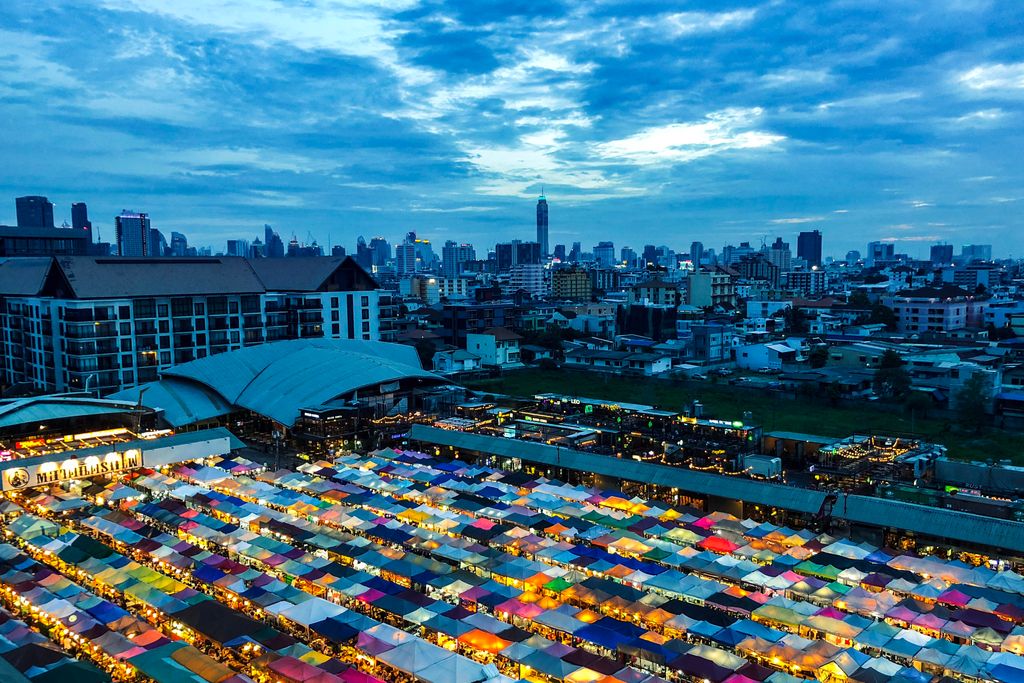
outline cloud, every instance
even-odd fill
[[[1024,89],[1024,62],[1006,64],[1002,63],[979,65],[961,74],[958,79],[960,83],[972,90],[988,91],[993,90],[1017,90]]]
[[[935,224],[921,230],[959,238],[983,227],[992,241],[1020,253],[1024,232],[1014,208],[1024,176],[1021,164],[1024,71],[1017,45],[1024,11],[1012,3],[954,0],[937,11],[914,10],[897,3],[732,2],[697,11],[684,3],[561,0],[485,3],[451,0],[227,0],[213,8],[200,0],[57,0],[0,4],[0,154],[16,172],[0,178],[0,195],[49,194],[65,216],[71,201],[88,200],[96,224],[108,226],[123,205],[149,210],[162,229],[180,229],[215,243],[250,233],[269,221],[287,232],[351,242],[361,233],[397,236],[407,228],[493,242],[532,233],[533,200],[544,184],[551,205],[552,239],[650,240],[668,244],[759,239],[767,224],[789,241],[803,223],[825,222],[825,249],[839,255],[881,236],[905,233],[888,226],[916,223],[924,207]],[[0,223],[13,220],[13,203],[0,201]]]
[[[786,138],[753,128],[763,111],[759,108],[743,109],[728,109],[709,114],[701,121],[669,124],[647,128],[624,138],[597,144],[594,149],[599,156],[608,159],[620,159],[639,164],[656,164],[686,162],[710,155],[732,150],[755,149],[774,146]]]

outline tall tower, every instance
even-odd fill
[[[798,257],[805,259],[809,267],[822,266],[822,234],[817,230],[813,231],[804,231],[799,233],[797,244]]]
[[[92,244],[92,224],[88,217],[87,205],[83,202],[78,202],[71,205],[72,226],[74,230],[83,232],[87,234],[89,243]]]
[[[24,196],[16,198],[17,226],[29,228],[54,228],[53,205],[45,196]]]
[[[542,260],[550,255],[549,246],[548,211],[548,206],[545,195],[541,194],[538,200],[536,209],[537,231],[537,237],[536,241],[539,242]]]
[[[146,213],[137,213],[125,210],[119,216],[115,216],[115,228],[117,248],[119,256],[145,257],[149,255],[151,238],[150,231],[150,219]]]

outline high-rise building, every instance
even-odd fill
[[[396,247],[395,252],[395,259],[396,271],[399,276],[408,275],[412,274],[416,272],[416,255],[415,244],[406,241]]]
[[[968,263],[972,261],[992,261],[992,246],[987,244],[973,245],[963,245],[961,253],[961,259]]]
[[[554,270],[551,274],[551,296],[555,299],[590,300],[592,292],[592,284],[590,275],[586,270],[575,267]]]
[[[693,263],[695,267],[699,267],[702,261],[704,253],[704,246],[702,242],[698,241],[693,241],[691,244],[689,253],[690,259]]]
[[[782,241],[782,237],[777,237],[773,244],[765,249],[765,253],[769,261],[780,269],[781,272],[788,272],[792,267],[792,255],[788,243]]]
[[[240,239],[231,239],[227,241],[226,255],[229,256],[248,257],[249,253],[249,249],[250,245],[248,240]]]
[[[181,257],[189,255],[188,241],[185,235],[181,233],[171,231],[170,252],[172,256]]]
[[[540,246],[541,259],[546,259],[550,254],[549,247],[548,208],[546,197],[542,194],[538,200],[536,208],[536,224],[537,242]]]
[[[875,241],[868,244],[867,253],[867,259],[870,265],[876,265],[882,263],[889,263],[895,261],[895,244],[892,242]]]
[[[92,241],[92,224],[88,217],[87,205],[83,202],[78,202],[71,205],[72,228],[78,232],[86,232],[90,244]]]
[[[33,228],[54,228],[53,205],[45,196],[24,196],[16,198],[16,214],[18,227]]]
[[[723,265],[730,266],[736,263],[743,257],[753,254],[754,250],[751,246],[749,242],[741,242],[740,246],[726,245],[722,251],[722,259]]]
[[[575,240],[572,245],[568,260],[571,262],[580,262],[582,258],[582,254],[581,243]]]
[[[465,243],[461,244],[452,240],[447,240],[442,249],[442,273],[445,278],[456,278],[463,272],[466,263],[472,261],[476,260],[475,248],[471,244]]]
[[[631,268],[635,267],[638,258],[635,250],[627,246],[623,246],[620,251],[620,262]]]
[[[382,336],[382,294],[376,282],[351,260],[342,258],[292,259],[186,258],[102,258],[82,256],[60,256],[49,259],[0,259],[0,330],[19,330],[19,335],[0,335],[0,385],[25,384],[43,392],[94,391],[103,394],[158,379],[160,373],[175,364],[239,348],[285,339],[316,338],[377,340]],[[47,278],[46,273],[60,273],[59,277]]]
[[[615,251],[613,242],[609,241],[600,241],[594,248],[594,259],[599,265],[610,267],[615,265]]]
[[[346,250],[344,246],[340,245],[333,245],[331,249],[331,256],[336,257],[342,257],[346,256]]]
[[[371,258],[370,265],[379,267],[386,265],[388,261],[392,258],[392,249],[388,240],[383,237],[378,236],[371,239],[369,244],[369,248],[371,253]]]
[[[359,266],[367,270],[371,269],[373,262],[373,252],[367,244],[364,237],[360,235],[357,239],[355,259]]]
[[[513,266],[521,264],[533,264],[541,262],[540,249],[540,244],[536,242],[524,242],[517,239],[509,243],[500,243],[495,246],[496,264],[498,272],[509,272]]]
[[[264,224],[264,249],[266,257],[271,258],[283,258],[285,255],[285,249],[283,241],[279,234],[268,224]]]
[[[937,245],[932,245],[930,249],[930,262],[935,266],[950,266],[953,262],[953,244],[939,244]]]
[[[512,267],[510,274],[510,285],[513,291],[524,290],[534,297],[546,295],[550,285],[545,276],[546,272],[544,266],[538,263],[518,264]]]
[[[653,264],[657,262],[658,254],[657,246],[650,244],[644,246],[642,254],[643,260],[648,264]]]
[[[121,215],[115,217],[115,230],[117,251],[119,256],[143,257],[149,255],[150,229],[150,220],[147,214],[123,210]]]
[[[822,266],[822,234],[817,230],[800,232],[798,236],[797,247],[797,256],[805,260],[809,267]]]
[[[845,259],[848,264],[853,264],[857,262],[861,259],[861,253],[857,250],[849,250],[846,255],[846,259]]]
[[[564,244],[557,244],[554,248],[554,257],[561,261],[565,261],[567,256],[566,248]]]
[[[156,257],[160,257],[165,256],[168,249],[166,240],[160,230],[155,228],[150,228],[149,233],[149,237],[147,247],[147,256]]]

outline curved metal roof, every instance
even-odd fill
[[[422,369],[417,352],[413,347],[382,342],[354,340],[308,339],[274,342],[214,355],[174,367],[164,372],[160,382],[150,384],[142,397],[142,404],[164,411],[165,419],[172,424],[185,424],[229,412],[234,407],[259,413],[287,426],[293,425],[302,408],[315,407],[360,389],[414,377],[433,383],[447,382],[444,378]],[[138,398],[139,388],[115,395],[124,398]]]
[[[136,407],[132,404],[122,401],[93,398],[85,395],[51,395],[0,401],[0,428],[10,428],[24,425],[45,423],[49,421],[105,414],[130,413]]]

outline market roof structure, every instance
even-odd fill
[[[687,491],[775,506],[806,513],[816,513],[826,493],[798,487],[594,454],[543,444],[442,429],[414,424],[409,435],[410,441],[430,443],[524,460],[545,465],[601,474],[633,481],[654,483]],[[978,543],[1019,552],[1024,551],[1024,523],[860,495],[844,495],[833,515],[852,521],[884,528],[893,527],[963,542]]]
[[[355,392],[402,380],[415,380],[428,384],[441,384],[449,381],[422,369],[415,349],[404,345],[359,340],[305,339],[270,343],[219,354],[176,366],[164,372],[162,380],[125,390],[111,396],[116,399],[135,401],[162,412],[162,419],[175,428],[239,410],[250,410],[290,427],[295,423],[301,409],[315,407],[351,395]]]
[[[115,414],[135,411],[136,405],[128,402],[105,399],[97,399],[90,396],[78,394],[79,395],[50,395],[4,400],[0,400],[0,430],[25,425],[40,424],[50,421],[107,414]]]

